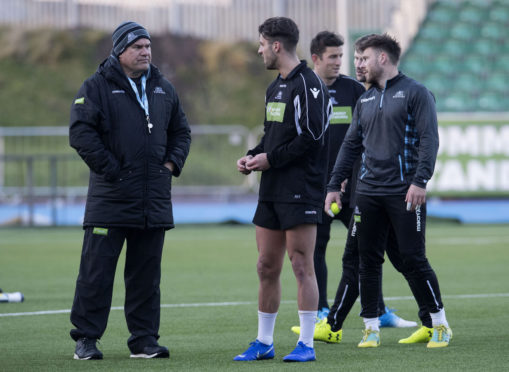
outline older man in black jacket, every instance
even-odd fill
[[[131,336],[127,342],[132,356],[140,358],[169,357],[169,350],[157,342],[159,337],[161,260],[165,231],[174,227],[171,199],[171,181],[173,176],[179,176],[189,151],[191,139],[189,126],[174,88],[151,62],[151,39],[146,29],[135,22],[125,22],[118,26],[112,36],[113,46],[112,54],[100,65],[96,73],[84,82],[77,95],[71,109],[70,130],[70,143],[90,168],[90,180],[84,220],[85,233],[79,273],[71,315],[71,321],[75,327],[70,334],[76,342],[75,359],[102,359],[102,353],[96,348],[96,342],[104,333],[112,300],[113,282],[117,263],[123,244],[127,242],[126,259],[124,277],[126,289],[125,302],[125,316]]]

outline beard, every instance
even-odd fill
[[[271,53],[270,55],[266,55],[264,58],[264,63],[267,70],[276,70],[278,69],[277,64],[277,57],[275,54]]]
[[[383,73],[383,70],[377,63],[372,69],[364,74],[365,79],[365,83],[366,82],[370,84],[378,84],[379,81]]]

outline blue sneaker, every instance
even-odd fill
[[[233,360],[236,361],[250,361],[268,359],[273,359],[275,354],[274,349],[274,344],[268,345],[262,343],[256,339],[255,341],[250,343],[250,347],[243,353],[236,356]]]
[[[295,349],[289,354],[283,358],[283,362],[302,362],[315,361],[316,359],[314,348],[308,347],[301,341],[299,341]]]
[[[394,313],[396,309],[390,309],[385,306],[385,313],[379,317],[379,327],[405,328],[412,327],[416,327],[417,323],[413,321],[408,321],[398,316]]]
[[[330,310],[329,308],[325,307],[321,308],[323,309],[318,310],[317,315],[317,319],[318,319],[317,323],[318,323],[322,320],[328,317]]]

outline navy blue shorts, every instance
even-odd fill
[[[322,208],[308,204],[296,203],[290,203],[268,202],[259,201],[257,207],[253,220],[253,223],[258,226],[274,230],[286,230],[299,225],[306,224],[315,224],[322,223]]]

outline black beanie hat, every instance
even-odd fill
[[[151,40],[150,36],[147,30],[142,26],[135,22],[130,21],[124,22],[117,27],[112,36],[113,46],[113,54],[118,57],[125,49],[138,40],[142,38],[146,38]]]

